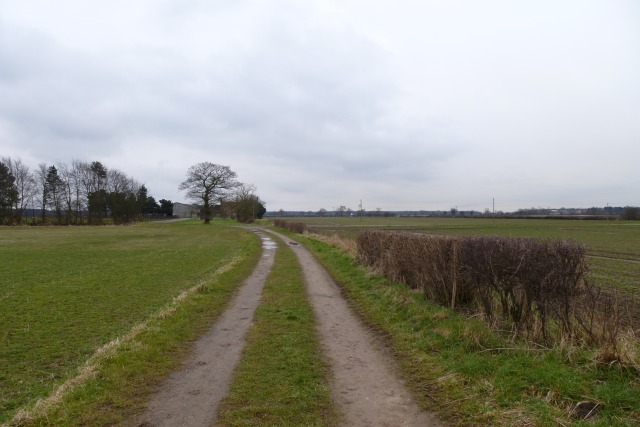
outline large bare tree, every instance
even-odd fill
[[[206,224],[210,223],[213,213],[212,207],[216,200],[222,202],[229,192],[238,186],[239,182],[236,180],[237,174],[231,170],[229,166],[220,165],[209,162],[201,162],[190,167],[187,172],[187,179],[179,185],[179,190],[186,190],[186,197],[197,202],[201,202],[203,207],[202,212],[203,219]]]

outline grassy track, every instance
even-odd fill
[[[419,396],[424,407],[437,413],[454,425],[578,425],[619,426],[640,424],[640,381],[636,371],[615,366],[596,365],[592,351],[572,347],[549,349],[532,349],[493,333],[485,323],[477,319],[469,319],[450,310],[425,301],[421,294],[368,272],[343,252],[328,244],[307,237],[295,237],[310,249],[344,288],[346,296],[367,322],[386,336],[399,359],[410,385]],[[581,421],[571,417],[571,411],[576,403],[585,400],[597,401],[602,409],[595,420]]]
[[[290,220],[306,222],[310,232],[317,232],[325,234],[336,234],[346,237],[355,237],[361,229],[375,228],[393,230],[404,230],[419,233],[453,235],[490,235],[544,238],[568,238],[586,245],[592,272],[592,278],[598,284],[615,287],[622,290],[640,290],[640,221],[561,220],[533,219],[501,219],[469,218],[378,218],[374,217],[358,218],[295,218]]]
[[[248,334],[248,343],[236,372],[230,393],[221,406],[218,425],[231,426],[294,426],[316,426],[335,425],[335,418],[326,381],[327,368],[323,363],[317,341],[312,308],[306,298],[304,279],[300,267],[293,251],[280,242],[272,272],[265,286],[261,303],[257,309],[253,325]]]
[[[99,347],[130,332],[133,327],[153,318],[148,327],[101,364],[98,374],[83,388],[71,393],[67,403],[48,420],[39,420],[36,424],[97,424],[109,423],[121,416],[121,412],[133,411],[147,388],[164,375],[176,362],[184,344],[210,323],[222,309],[232,292],[257,261],[259,242],[252,234],[234,228],[217,226],[205,227],[195,222],[184,223],[145,225],[127,227],[89,227],[1,228],[0,233],[0,350],[0,423],[8,421],[19,408],[49,394],[55,386],[76,375],[80,367]],[[162,319],[153,317],[182,292],[199,284],[203,285],[202,289],[179,308],[175,314]],[[235,267],[219,278],[215,271],[235,260]]]

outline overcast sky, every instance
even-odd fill
[[[341,205],[357,209],[361,199],[366,210],[437,209],[484,210],[495,198],[497,211],[531,207],[575,207],[640,205],[640,3],[636,0],[462,1],[288,0],[0,0],[0,155],[20,158],[34,169],[41,162],[99,161],[145,183],[154,197],[185,201],[178,187],[190,165],[204,160],[232,167],[242,182],[255,184],[269,210],[329,210]]]

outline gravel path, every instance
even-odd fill
[[[263,241],[263,255],[253,273],[244,282],[231,302],[229,307],[220,317],[210,331],[197,341],[192,356],[179,371],[173,372],[157,394],[152,397],[146,412],[136,424],[142,427],[161,426],[173,427],[178,426],[209,426],[214,422],[219,404],[228,392],[234,369],[240,359],[245,342],[244,338],[252,321],[255,310],[259,302],[264,284],[273,264],[276,245],[274,241],[257,231]]]
[[[321,344],[332,370],[333,376],[330,383],[332,396],[348,426],[438,426],[442,425],[435,416],[424,411],[417,405],[398,374],[399,370],[395,362],[379,339],[355,316],[342,296],[338,287],[325,270],[305,248],[281,234],[265,230],[279,237],[292,247],[302,266],[307,283],[309,296],[316,315]]]

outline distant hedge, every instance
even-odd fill
[[[563,337],[595,337],[593,300],[597,295],[584,279],[588,271],[584,246],[568,240],[540,240],[528,238],[486,237],[453,237],[382,231],[363,231],[357,239],[359,260],[391,278],[423,292],[428,299],[450,307],[461,307],[482,312],[489,321],[509,322],[515,333],[525,334],[530,338],[541,338],[546,342]]]
[[[274,226],[293,232],[301,234],[306,231],[306,224],[302,222],[295,222],[278,219],[274,220]]]

